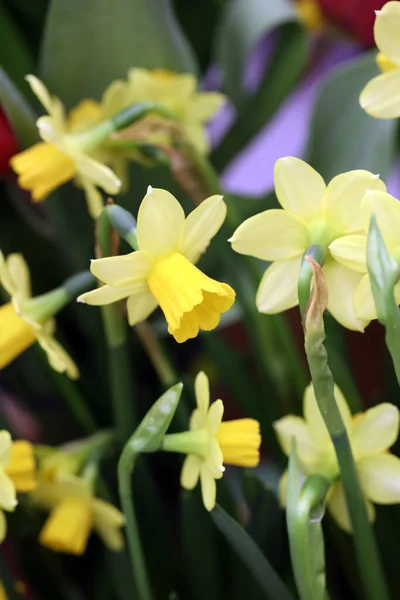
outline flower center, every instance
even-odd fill
[[[334,227],[326,219],[322,218],[318,218],[310,222],[307,227],[309,239],[309,245],[319,245],[324,249],[325,255],[329,255],[328,248],[329,246],[334,240],[337,236],[337,233]]]
[[[213,280],[204,274],[180,253],[174,253],[157,261],[154,266],[147,280],[150,290],[160,306],[168,323],[168,330],[180,344],[188,339],[196,337],[200,329],[208,331],[214,329],[220,321],[220,314],[230,309],[235,299],[235,292],[229,285]]]

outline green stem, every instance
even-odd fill
[[[119,306],[114,304],[101,307],[108,354],[110,384],[115,426],[119,439],[123,442],[127,440],[133,430],[135,425],[134,404],[134,391],[133,379],[131,375],[132,367],[130,363],[127,339],[127,327],[124,316],[119,312]]]
[[[385,338],[386,344],[392,358],[393,363],[398,383],[400,384],[400,314],[398,319],[386,322],[386,329]]]
[[[311,374],[316,400],[334,446],[338,461],[348,509],[352,525],[358,563],[364,584],[364,592],[369,600],[384,600],[388,598],[385,580],[372,528],[368,518],[366,504],[359,481],[350,444],[344,424],[334,396],[334,384],[333,377],[328,365],[327,354],[324,344],[325,333],[321,314],[321,322],[319,327],[311,327],[305,331],[305,348]]]
[[[146,567],[135,510],[132,495],[132,487],[131,476],[133,469],[134,463],[137,453],[132,448],[128,442],[125,446],[120,458],[118,466],[118,475],[119,491],[122,508],[126,519],[126,529],[130,555],[132,572],[137,588],[138,595],[137,596],[138,600],[152,600],[152,593]]]
[[[153,366],[161,382],[165,388],[168,388],[175,384],[179,379],[173,365],[169,359],[157,337],[150,323],[144,321],[135,326],[135,331]]]

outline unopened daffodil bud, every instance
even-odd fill
[[[353,306],[353,295],[362,278],[362,274],[355,271],[337,260],[331,249],[335,240],[358,233],[365,235],[361,214],[361,202],[367,190],[386,191],[385,185],[379,177],[367,171],[357,170],[341,174],[335,177],[326,185],[323,179],[313,168],[303,161],[293,157],[286,157],[278,160],[275,165],[275,188],[278,200],[282,208],[267,210],[248,219],[237,228],[230,241],[236,252],[272,262],[261,280],[256,299],[258,310],[263,313],[274,314],[298,305],[298,283],[303,254],[312,245],[320,246],[325,257],[323,269],[329,292],[328,310],[338,322],[349,329],[363,331],[369,321],[356,316]]]
[[[222,225],[226,215],[226,206],[221,196],[216,195],[207,199],[186,218],[180,203],[166,190],[149,188],[140,206],[137,221],[137,239],[138,251],[122,256],[102,258],[91,262],[91,272],[107,285],[81,295],[78,301],[93,305],[104,305],[126,298],[129,324],[133,325],[146,319],[159,304],[167,320],[169,333],[180,343],[197,336],[200,330],[210,331],[218,326],[221,314],[229,310],[235,301],[235,291],[227,284],[211,279],[194,265]]]
[[[261,440],[259,423],[253,419],[240,419],[226,422],[222,422],[224,407],[221,400],[217,400],[210,405],[210,399],[209,380],[203,371],[196,376],[195,387],[197,407],[193,412],[190,419],[190,431],[166,435],[161,446],[163,450],[187,454],[181,473],[181,483],[184,488],[190,490],[194,488],[200,478],[204,506],[208,510],[212,510],[216,502],[216,480],[222,478],[224,471],[224,463],[245,467],[253,467],[258,465]]]

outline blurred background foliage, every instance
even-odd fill
[[[35,121],[40,110],[23,77],[35,72],[69,109],[86,96],[98,99],[112,80],[125,77],[129,67],[161,68],[197,74],[204,89],[220,89],[228,96],[228,105],[209,127],[213,145],[211,161],[222,177],[230,219],[201,261],[211,275],[219,276],[244,290],[234,312],[213,335],[205,335],[179,346],[170,339],[158,314],[153,322],[178,379],[185,383],[181,419],[194,405],[192,380],[200,367],[209,373],[214,396],[226,399],[228,416],[245,415],[260,420],[264,441],[261,467],[247,473],[230,469],[218,490],[220,507],[210,515],[204,511],[198,491],[188,494],[179,490],[179,458],[162,454],[140,459],[133,481],[145,554],[157,599],[275,598],[273,575],[276,571],[295,596],[284,515],[277,502],[277,483],[285,463],[272,429],[272,421],[290,412],[301,414],[302,394],[309,381],[303,350],[298,309],[276,316],[257,315],[253,295],[265,264],[233,255],[229,273],[223,255],[231,252],[225,241],[244,218],[276,205],[271,178],[274,153],[302,155],[327,179],[343,171],[362,167],[390,178],[396,193],[397,123],[372,119],[359,109],[358,93],[377,71],[373,52],[366,48],[365,39],[346,36],[329,22],[318,34],[309,30],[299,18],[295,3],[288,0],[205,0],[201,2],[158,0],[0,0],[0,103],[21,149],[37,140]],[[72,304],[58,318],[59,333],[80,367],[82,378],[75,384],[51,370],[36,347],[31,349],[0,373],[1,420],[17,437],[28,435],[35,441],[58,444],[89,433],[89,424],[77,421],[71,408],[78,397],[84,399],[98,428],[113,425],[100,311]],[[4,253],[22,252],[30,264],[34,293],[47,291],[78,270],[87,269],[93,253],[94,231],[81,192],[68,183],[41,206],[31,205],[28,195],[17,187],[15,174],[4,168],[0,185],[0,247]],[[1,549],[0,577],[6,581],[8,571],[26,583],[26,598],[131,600],[135,593],[125,553],[113,555],[92,538],[87,554],[79,559],[53,554],[35,542],[41,520],[23,506],[27,519],[12,514],[9,538]],[[342,330],[332,319],[327,320],[327,345],[334,375],[354,412],[379,400],[398,403],[398,389],[379,326],[374,322],[363,336]],[[351,540],[326,517],[323,523],[326,543],[328,586],[332,598],[361,597]],[[135,413],[139,419],[164,390],[133,329],[129,334],[130,364],[135,383]],[[135,164],[131,167],[129,192],[116,200],[135,215],[148,185],[165,188],[176,194],[188,212],[192,205],[164,166],[149,169]],[[395,598],[400,595],[396,549],[400,509],[396,506],[378,510],[376,532]],[[115,492],[115,456],[104,463],[104,474]],[[243,304],[252,306],[254,321],[242,321]],[[315,90],[312,99],[301,94],[304,88]],[[298,118],[288,119],[290,105]]]

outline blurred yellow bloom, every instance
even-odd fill
[[[0,307],[0,368],[4,367],[14,360],[21,353],[36,341],[37,341],[46,353],[50,364],[57,372],[64,372],[73,379],[78,377],[79,373],[77,367],[65,350],[54,337],[55,327],[55,319],[49,319],[44,322],[33,320],[26,311],[26,303],[31,296],[30,276],[26,262],[21,254],[10,254],[6,260],[0,251],[0,283],[10,296],[12,301]]]
[[[222,418],[224,409],[222,400],[217,400],[210,404],[209,380],[203,371],[197,375],[195,382],[195,388],[197,408],[193,411],[190,421],[190,431],[166,436],[163,446],[164,450],[184,452],[188,454],[184,462],[181,474],[181,484],[185,489],[192,490],[200,478],[203,502],[206,509],[210,511],[214,508],[216,501],[216,480],[222,478],[224,470],[223,463],[246,467],[252,467],[257,466],[259,459],[259,449],[261,442],[260,427],[258,422],[253,419],[239,419],[223,423]]]
[[[129,323],[133,325],[146,319],[159,304],[167,320],[169,333],[180,343],[197,336],[199,329],[209,331],[218,326],[221,313],[228,311],[234,302],[235,292],[230,286],[210,278],[193,265],[197,261],[221,226],[226,216],[226,206],[221,196],[213,196],[205,200],[185,219],[184,211],[178,201],[167,191],[150,187],[139,208],[137,226],[137,238],[139,250],[124,256],[102,258],[91,262],[91,272],[107,285],[79,296],[78,300],[92,305],[104,305],[126,298]]]
[[[377,57],[377,63],[383,73],[372,79],[364,88],[360,96],[360,106],[373,117],[385,119],[400,117],[400,4],[396,0],[385,4],[376,14],[374,29],[375,42],[380,52]]]
[[[295,0],[296,7],[300,20],[306,28],[313,32],[319,32],[323,30],[325,26],[325,20],[321,9],[319,4],[317,0]]]
[[[332,242],[338,238],[359,232],[363,233],[360,210],[361,201],[367,189],[385,191],[385,185],[378,176],[363,170],[350,171],[334,177],[327,186],[322,178],[313,168],[303,161],[292,157],[278,159],[275,165],[275,188],[277,197],[282,209],[272,209],[251,217],[239,226],[231,239],[233,249],[239,253],[274,262],[266,271],[262,279],[257,293],[256,302],[259,312],[273,314],[292,308],[298,304],[297,287],[303,253],[312,243],[321,245],[325,253],[325,263],[323,269],[329,292],[328,309],[338,322],[349,329],[363,331],[368,321],[356,317],[353,306],[353,295],[363,275],[348,268],[336,260],[330,249]]]
[[[78,555],[84,554],[88,539],[92,530],[98,534],[104,543],[110,550],[118,551],[123,548],[124,542],[121,530],[125,523],[125,519],[122,513],[111,504],[95,497],[89,483],[79,477],[59,474],[51,481],[41,481],[36,489],[31,494],[32,499],[39,507],[51,512],[44,525],[39,538],[41,544],[55,551]]]
[[[89,211],[95,219],[101,211],[103,202],[97,187],[102,188],[107,194],[116,194],[120,190],[121,182],[111,169],[96,159],[96,150],[114,129],[109,121],[99,122],[101,114],[99,105],[92,100],[84,100],[70,115],[69,121],[66,119],[64,107],[58,98],[51,96],[42,82],[30,74],[27,79],[32,89],[48,113],[48,116],[39,118],[37,122],[39,133],[43,141],[13,157],[9,163],[19,176],[18,180],[21,187],[31,191],[33,200],[39,202],[45,200],[48,195],[64,183],[73,179],[85,190]]]
[[[0,431],[0,542],[3,541],[6,535],[6,519],[3,511],[12,512],[17,507],[16,491],[26,492],[33,490],[36,484],[35,479],[35,464],[32,445],[28,442],[22,441],[12,442],[10,433],[4,430]]]
[[[355,312],[358,318],[371,320],[377,318],[376,310],[370,283],[370,278],[367,273],[366,256],[366,246],[367,240],[366,236],[353,235],[335,241],[331,246],[331,251],[335,258],[345,266],[364,274],[355,292],[353,300]],[[400,266],[400,245],[399,241],[400,227],[400,204],[398,200],[386,192],[374,191],[367,191],[361,204],[361,212],[364,230],[368,231],[369,224],[372,213],[376,214],[377,222],[389,252]],[[400,305],[400,283],[397,283],[394,291],[397,304]]]
[[[205,125],[223,104],[225,98],[220,92],[197,92],[197,79],[192,74],[179,74],[160,69],[150,70],[135,68],[130,70],[128,77],[128,93],[129,103],[133,104],[148,101],[154,101],[163,105],[171,111],[178,123],[181,123],[186,137],[197,149],[200,153],[204,154],[208,151],[209,147],[205,129]]]
[[[382,403],[362,413],[352,416],[346,401],[339,388],[335,385],[335,397],[350,440],[353,454],[368,510],[369,519],[373,521],[375,517],[373,502],[379,504],[392,504],[400,502],[400,459],[387,451],[397,439],[399,431],[399,411],[393,404]],[[290,415],[275,422],[274,427],[284,453],[289,457],[292,439],[296,440],[296,450],[304,475],[319,474],[333,482],[327,494],[327,505],[332,515],[340,527],[346,531],[351,533],[351,526],[335,451],[316,401],[312,384],[305,390],[303,409],[304,418]],[[281,480],[280,488],[281,502],[285,505],[287,475],[286,471]]]

